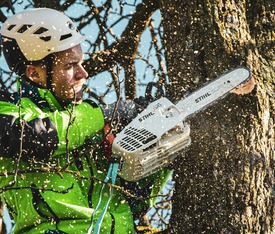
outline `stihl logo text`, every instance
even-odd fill
[[[207,93],[203,95],[196,99],[195,100],[196,103],[198,103],[202,100],[212,95],[209,93]]]
[[[139,119],[140,122],[142,122],[147,119],[151,116],[152,116],[156,113],[151,112],[145,115],[140,118]]]

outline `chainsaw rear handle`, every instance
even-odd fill
[[[165,96],[165,95],[162,84],[155,82],[149,82],[146,87],[145,94],[145,99],[149,101],[152,101],[160,98]],[[156,92],[154,96],[153,93],[153,87],[157,88],[156,89]]]

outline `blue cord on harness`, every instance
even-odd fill
[[[111,162],[107,173],[106,178],[105,178],[100,191],[99,200],[97,205],[92,215],[91,219],[90,226],[87,233],[90,234],[92,234],[91,233],[93,229],[93,225],[94,217],[100,206],[102,198],[102,193],[105,186],[111,177],[112,180],[111,181],[112,185],[114,185],[116,180],[117,175],[119,170],[120,164],[118,161],[119,160],[113,160],[115,161]],[[93,233],[96,234],[98,234],[100,230],[101,225],[107,210],[109,205],[109,203],[112,197],[114,188],[112,187],[114,186],[110,186],[110,194],[109,198],[106,203],[95,225]]]

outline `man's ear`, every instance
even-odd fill
[[[40,86],[44,87],[45,85],[45,79],[44,74],[45,72],[42,67],[33,65],[27,65],[26,70],[26,76],[32,81]]]
[[[38,80],[39,82],[39,78],[40,76],[38,70],[38,68],[36,66],[32,65],[27,65],[26,70],[26,76],[34,82],[37,83]]]

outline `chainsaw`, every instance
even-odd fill
[[[250,70],[245,67],[238,67],[215,79],[192,93],[175,104],[170,101],[166,97],[162,97],[152,102],[116,136],[112,145],[113,157],[121,159],[121,166],[119,175],[126,180],[131,181],[136,181],[154,173],[164,167],[168,165],[191,144],[190,131],[190,127],[186,122],[187,118],[199,112],[224,97],[235,88],[248,80],[251,75]]]

